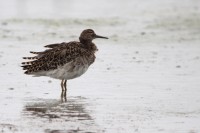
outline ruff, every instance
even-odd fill
[[[68,80],[76,78],[80,76],[86,72],[91,64],[95,61],[95,53],[97,49],[96,45],[92,42],[93,39],[98,38],[109,39],[106,37],[100,36],[95,34],[95,32],[91,29],[85,29],[81,34],[79,38],[80,42],[76,41],[59,43],[46,45],[47,46],[44,47],[49,48],[44,51],[40,52],[33,52],[31,51],[30,53],[37,55],[33,57],[23,57],[23,59],[26,59],[30,61],[26,62],[22,62],[22,65],[24,71],[25,69],[25,74],[37,76],[47,76],[53,78],[62,80],[61,82],[61,86],[62,90],[61,97],[66,99],[66,93],[67,89],[66,85]]]

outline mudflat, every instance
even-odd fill
[[[159,132],[166,133],[196,133],[200,132],[200,88],[199,90],[200,82],[200,18],[199,9],[200,1],[196,0],[189,0],[175,1],[171,0],[161,1],[157,0],[143,1],[137,0],[95,1],[89,0],[86,2],[76,0],[70,1],[36,1],[28,0],[21,2],[17,0],[10,0],[2,2],[0,6],[0,105],[0,133],[7,133],[98,133],[155,133]],[[21,67],[22,57],[27,56],[29,51],[40,51],[44,50],[43,46],[52,43],[67,42],[77,40],[81,31],[87,28],[94,29],[96,33],[109,37],[109,40],[94,40],[99,50],[96,55],[96,61],[82,77],[68,81],[68,91],[67,102],[63,102],[60,98],[60,81],[46,77],[33,77],[25,75]]]

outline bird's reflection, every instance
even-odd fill
[[[28,98],[24,100],[25,104],[24,108],[21,113],[25,129],[36,132],[40,131],[46,133],[67,133],[88,132],[92,132],[97,133],[102,132],[101,128],[98,126],[90,113],[92,113],[91,107],[93,107],[90,100],[80,96],[76,97],[68,97],[67,102],[63,102],[58,99],[32,99]],[[90,106],[89,108],[87,107]]]
[[[34,99],[27,101],[27,103],[25,106],[23,113],[23,115],[30,116],[35,116],[43,118],[47,118],[51,119],[56,118],[62,119],[66,121],[70,121],[70,119],[83,120],[91,120],[91,118],[89,114],[85,111],[85,105],[87,100],[85,98],[81,97],[70,97],[66,103],[65,101],[67,100],[64,98],[60,100],[52,99]]]

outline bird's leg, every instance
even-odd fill
[[[67,90],[67,80],[64,80],[63,86],[65,90],[66,92]]]
[[[67,80],[64,80],[64,82],[63,86],[65,91],[64,92],[64,98],[66,99],[67,87]]]
[[[61,82],[61,86],[62,90],[61,95],[61,100],[63,103],[63,99],[65,103],[66,101],[66,93],[67,89],[66,84],[67,84],[67,80],[63,79]]]
[[[63,84],[64,80],[62,80],[61,83],[62,92],[61,93],[61,98],[63,98],[64,91],[64,87]]]

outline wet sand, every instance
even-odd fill
[[[200,70],[199,72],[200,64],[200,8],[196,5],[200,5],[199,0],[191,0],[175,1],[171,0],[163,1],[155,0],[147,1],[125,0],[123,4],[118,0],[114,2],[105,0],[97,2],[88,1],[92,6],[88,5],[77,0],[73,1],[62,1],[46,0],[42,2],[30,0],[21,2],[18,0],[9,0],[0,5],[0,83],[1,87],[0,92],[0,133],[93,133],[196,133],[200,132]],[[21,57],[29,55],[28,51],[39,51],[44,50],[43,46],[50,43],[77,40],[80,33],[84,28],[91,28],[101,35],[108,36],[110,40],[94,40],[98,47],[97,58],[95,62],[82,77],[68,81],[68,95],[67,102],[63,102],[60,98],[61,89],[59,80],[43,77],[38,78],[24,75],[20,66],[22,61]]]

